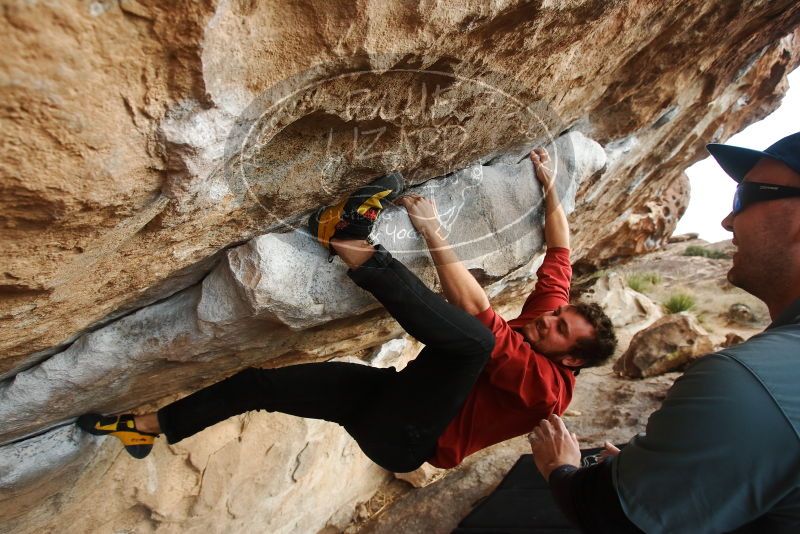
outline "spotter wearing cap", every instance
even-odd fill
[[[750,171],[761,158],[770,158],[782,162],[800,175],[800,132],[789,135],[778,141],[763,151],[715,143],[708,144],[706,148],[716,160],[725,172],[737,182],[741,182],[746,174]]]

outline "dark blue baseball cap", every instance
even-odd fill
[[[763,151],[755,150],[716,143],[708,144],[706,148],[719,164],[725,172],[737,182],[741,182],[746,174],[750,171],[761,158],[770,158],[782,162],[800,175],[800,132],[789,135],[778,141]]]

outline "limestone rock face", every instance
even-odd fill
[[[6,524],[14,518],[28,513],[43,501],[47,502],[52,496],[55,488],[67,488],[91,466],[105,466],[109,463],[107,456],[99,452],[100,441],[93,436],[83,432],[73,425],[67,425],[44,434],[3,447],[0,456],[0,485],[4,494],[0,508],[0,521]]]
[[[364,349],[398,332],[396,325],[375,329],[381,322],[363,313],[380,305],[346,277],[343,264],[326,262],[326,252],[301,229],[286,233],[265,235],[230,251],[225,258],[199,286],[194,286],[154,305],[150,305],[80,338],[66,350],[0,384],[0,411],[5,422],[0,435],[5,441],[27,437],[89,411],[106,412],[132,408],[171,394],[177,388],[197,388],[216,377],[223,376],[265,356],[274,362],[282,357],[310,359]],[[436,201],[452,243],[462,244],[460,254],[483,280],[498,279],[528,263],[544,243],[537,224],[542,206],[530,165],[499,162],[473,167],[418,190]],[[565,208],[571,211],[579,182],[601,169],[605,155],[600,146],[576,132],[561,137],[550,148],[556,157],[556,175]],[[388,212],[376,227],[375,238],[386,245],[431,284],[434,270],[404,211]],[[38,483],[35,475],[75,462],[53,457],[48,449],[52,439],[37,450],[40,438],[25,441],[27,456],[38,456],[38,467],[26,476]],[[324,343],[308,329],[339,320],[335,331],[316,330],[327,338]],[[18,483],[18,477],[5,480],[5,488],[22,494],[30,484]],[[1,452],[14,457],[17,444],[0,447]],[[229,360],[230,351],[237,351],[238,359]],[[372,335],[362,334],[368,323]]]
[[[201,531],[213,532],[254,530],[280,533],[315,532],[328,525],[342,527],[351,521],[356,504],[367,499],[391,476],[366,458],[352,439],[338,425],[319,421],[303,420],[284,415],[255,412],[225,422],[172,446],[165,446],[159,439],[152,453],[144,460],[135,460],[126,454],[117,440],[89,437],[70,428],[48,433],[51,448],[57,449],[72,440],[83,440],[80,457],[65,465],[58,478],[40,477],[35,488],[17,479],[11,494],[4,492],[2,511],[3,530],[9,532],[43,532],[56,517],[63,532],[101,532],[111,517],[115,530],[140,531],[159,528],[172,532]],[[62,483],[60,499],[52,497],[52,485]],[[64,500],[84,504],[80,506],[64,506]],[[2,482],[7,492],[9,479],[4,475]]]
[[[50,355],[54,346],[71,342],[84,330],[200,281],[222,249],[268,231],[393,167],[402,170],[417,183],[554,138],[571,127],[602,143],[610,155],[606,172],[584,185],[574,223],[582,229],[575,239],[576,256],[595,262],[657,245],[662,238],[646,234],[657,229],[669,234],[679,214],[682,169],[703,155],[704,142],[722,140],[774,107],[785,87],[784,74],[798,61],[794,34],[800,9],[793,1],[609,3],[589,0],[569,4],[519,1],[455,6],[437,3],[369,2],[333,8],[326,2],[183,2],[100,2],[72,5],[13,2],[2,13],[3,122],[2,232],[4,264],[0,273],[4,302],[0,325],[1,371],[9,375]]]
[[[135,460],[126,454],[117,440],[91,436],[70,425],[0,448],[0,485],[3,489],[0,518],[10,531],[31,532],[43,530],[55,516],[68,532],[96,532],[112,516],[116,529],[173,528],[177,531],[195,530],[220,531],[228,529],[246,531],[255,525],[267,532],[308,532],[331,526],[339,530],[350,522],[357,504],[367,499],[392,476],[371,462],[340,426],[330,423],[258,411],[235,417],[169,447],[159,438],[151,454],[144,460]],[[383,345],[369,357],[371,365],[403,367],[420,350],[420,344],[404,336]],[[61,500],[93,502],[90,514],[78,506],[62,506]],[[53,497],[53,489],[60,486],[59,498]],[[347,362],[367,364],[352,357]]]
[[[237,295],[243,295],[246,302],[243,306],[221,306],[214,300],[200,302],[198,312],[201,320],[214,323],[234,323],[252,315],[279,322],[297,331],[353,315],[380,306],[368,293],[354,286],[339,263],[324,263],[325,252],[304,229],[285,233],[266,234],[228,252],[227,269],[217,269],[203,281],[204,292],[214,296],[232,275]],[[409,189],[436,202],[449,242],[456,244],[459,256],[468,268],[484,280],[497,280],[527,262],[544,243],[538,222],[544,217],[542,197],[528,160],[512,163],[494,162],[488,165],[473,165],[444,178]],[[555,165],[559,175],[562,202],[566,211],[572,212],[577,185],[605,166],[605,153],[599,145],[578,133],[571,133],[560,138],[549,149],[560,157]],[[372,236],[430,285],[435,281],[435,269],[428,259],[424,241],[415,231],[403,208],[390,206],[378,221]]]
[[[66,350],[0,384],[0,416],[5,423],[0,431],[0,441],[16,439],[89,412],[106,412],[135,407],[174,392],[175,388],[197,388],[203,381],[191,370],[213,365],[233,372],[256,358],[241,355],[249,351],[273,361],[291,351],[330,352],[335,339],[345,339],[372,321],[363,317],[354,320],[350,329],[339,328],[326,334],[326,342],[316,346],[305,329],[357,316],[381,306],[376,300],[349,280],[342,262],[326,262],[327,252],[302,229],[286,233],[264,235],[232,250],[200,286],[194,286],[159,303],[148,306],[80,338]],[[537,224],[542,206],[530,165],[499,164],[462,171],[474,180],[465,179],[460,173],[419,190],[436,201],[450,234],[451,242],[461,244],[459,255],[484,279],[497,279],[529,262],[544,242]],[[405,212],[395,208],[375,227],[375,236],[431,285],[435,272],[420,237],[416,236]],[[561,142],[582,147],[557,175],[565,195],[574,195],[579,182],[602,167],[602,148],[579,134],[569,134]],[[375,338],[360,335],[349,348],[368,348]],[[227,355],[238,350],[241,358],[231,362]],[[569,210],[573,202],[566,196],[563,205]],[[589,163],[578,164],[583,154],[588,156]]]
[[[683,368],[694,359],[714,351],[713,345],[707,333],[690,314],[684,312],[665,316],[635,335],[628,348],[619,358],[614,366],[614,370],[624,376],[635,378],[654,376]]]
[[[624,222],[615,228],[613,233],[602,235],[582,261],[595,265],[600,265],[615,260],[655,250],[666,244],[680,217],[687,209],[689,198],[689,182],[686,174],[680,174],[659,194],[659,198],[647,201],[641,205],[627,209],[620,217]]]
[[[3,256],[0,277],[0,519],[17,531],[50,529],[53,516],[80,532],[99,528],[103,517],[121,518],[108,529],[154,530],[244,530],[263,524],[276,532],[308,532],[338,525],[354,500],[365,499],[385,475],[350,455],[346,436],[297,421],[256,433],[223,427],[190,450],[160,447],[138,471],[109,443],[75,434],[68,424],[85,411],[119,412],[146,404],[152,408],[250,365],[272,366],[365,354],[402,333],[369,296],[352,286],[339,262],[328,264],[324,253],[302,230],[307,213],[392,170],[403,171],[409,187],[435,198],[452,243],[496,303],[523,297],[542,244],[540,192],[524,155],[535,145],[546,145],[554,157],[560,196],[571,215],[574,262],[595,266],[660,246],[671,232],[689,197],[683,169],[703,156],[704,143],[723,140],[773,109],[786,89],[785,74],[800,62],[800,5],[790,0],[622,2],[407,3],[390,0],[332,5],[323,1],[285,2],[102,0],[84,3],[10,2],[0,13],[1,80],[0,223]],[[429,283],[436,283],[427,257],[402,210],[389,209],[374,236]],[[329,454],[347,464],[331,484],[317,485]],[[82,516],[86,502],[96,503],[115,494],[97,516]],[[308,497],[320,510],[311,516],[295,505]],[[92,475],[112,473],[103,485],[93,486]],[[252,474],[267,463],[280,472]],[[285,436],[285,442],[266,439],[272,431]]]
[[[468,457],[461,466],[445,472],[445,476],[407,494],[391,504],[390,513],[380,514],[364,524],[357,532],[368,534],[412,534],[422,532],[444,534],[452,531],[480,500],[488,496],[522,454],[530,453],[530,446],[525,438],[519,437],[493,446]]]

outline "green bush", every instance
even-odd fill
[[[695,245],[689,245],[685,250],[683,254],[685,256],[699,256],[708,258],[713,259],[726,259],[730,257],[727,254],[721,251],[706,248],[706,247]]]
[[[646,285],[644,278],[640,275],[632,275],[627,278],[627,283],[629,287],[635,291],[639,292],[643,292]]]
[[[695,303],[694,298],[690,295],[678,293],[670,296],[663,304],[665,311],[670,314],[686,311],[694,307]]]
[[[712,259],[730,259],[730,256],[726,253],[722,251],[716,250],[711,250],[709,251],[709,255],[708,257]]]
[[[629,275],[626,280],[629,287],[638,292],[643,292],[648,287],[661,283],[661,277],[658,273],[650,272],[645,273],[637,273]]]
[[[661,283],[662,279],[660,275],[660,274],[653,272],[647,272],[649,273],[644,273],[645,280],[651,285],[657,285]]]

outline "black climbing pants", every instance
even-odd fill
[[[169,443],[174,443],[234,415],[261,409],[334,422],[343,426],[369,458],[382,467],[393,472],[407,472],[415,469],[434,455],[438,438],[460,409],[488,359],[495,343],[490,331],[476,319],[434,293],[401,263],[378,244],[374,256],[357,269],[347,273],[355,283],[375,296],[406,331],[426,346],[402,371],[341,362],[311,363],[272,369],[250,368],[162,408],[158,413],[159,424]]]

